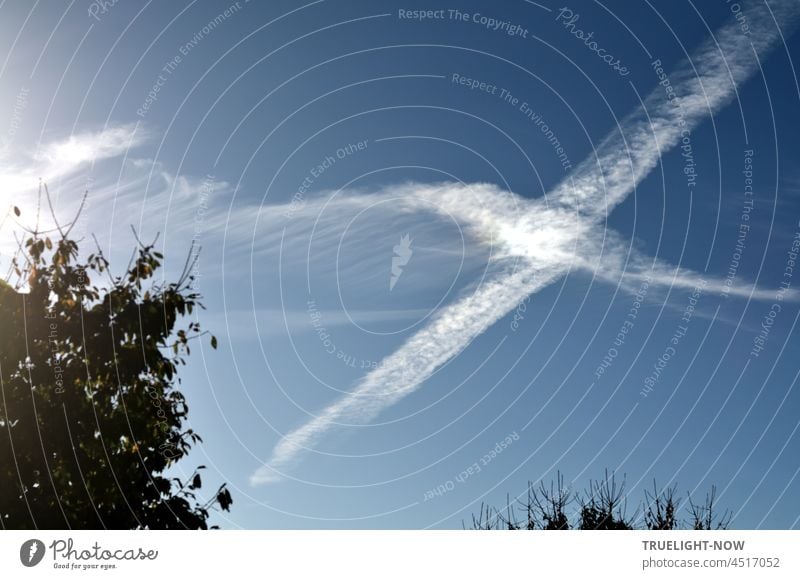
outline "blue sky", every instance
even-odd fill
[[[97,234],[112,262],[127,261],[135,225],[146,239],[160,231],[170,276],[180,269],[193,240],[202,246],[197,283],[208,308],[198,319],[220,339],[220,349],[196,348],[182,379],[193,426],[206,440],[186,463],[207,463],[211,482],[229,482],[235,507],[215,521],[226,528],[455,528],[484,502],[497,504],[560,471],[578,489],[608,468],[626,477],[632,511],[654,478],[700,500],[714,483],[737,528],[800,527],[800,455],[797,335],[800,271],[794,264],[800,232],[800,174],[796,167],[800,96],[793,62],[799,51],[791,2],[696,5],[689,2],[459,3],[458,14],[448,5],[377,2],[242,2],[72,2],[59,9],[20,1],[0,4],[0,111],[5,115],[0,162],[3,204],[32,208],[39,177],[47,181],[62,214],[71,214],[86,188],[90,196],[76,231]],[[0,244],[5,258],[11,240],[4,228]]]

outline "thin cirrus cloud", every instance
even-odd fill
[[[129,234],[131,225],[146,239],[151,239],[158,232],[163,233],[162,242],[166,244],[168,239],[175,243],[178,252],[188,251],[192,235],[197,226],[197,215],[201,214],[205,222],[203,228],[208,237],[224,226],[223,217],[217,213],[205,214],[204,209],[230,188],[224,180],[188,175],[173,175],[157,160],[134,156],[133,152],[149,141],[151,132],[139,124],[118,124],[94,131],[86,131],[42,143],[36,148],[0,146],[0,192],[5,218],[0,218],[0,259],[14,253],[18,249],[9,220],[12,206],[19,208],[22,215],[17,220],[20,227],[33,228],[38,223],[39,230],[52,230],[54,224],[47,204],[39,195],[40,182],[48,186],[56,217],[62,224],[70,222],[82,207],[75,231],[81,237],[94,233],[108,253],[120,249],[128,254],[130,247],[111,242],[119,231]]]
[[[11,196],[31,196],[30,192],[36,189],[40,179],[46,182],[58,182],[69,178],[82,171],[89,164],[120,156],[130,149],[137,147],[146,141],[147,133],[140,127],[130,124],[104,128],[98,131],[91,131],[73,134],[66,138],[44,143],[36,150],[27,150],[15,146],[13,151],[7,146],[0,147],[0,187],[5,194]]]
[[[752,34],[744,36],[736,22],[724,27],[669,76],[680,105],[667,101],[660,85],[644,100],[646,105],[626,118],[574,172],[543,199],[530,200],[487,184],[407,185],[360,198],[344,197],[338,204],[374,204],[382,198],[394,198],[393,211],[436,212],[457,218],[475,238],[492,244],[497,270],[462,297],[440,309],[425,326],[356,383],[352,391],[279,440],[268,461],[251,474],[250,484],[257,485],[279,481],[303,451],[312,451],[316,443],[333,427],[367,423],[388,407],[420,388],[441,366],[464,350],[470,342],[515,308],[520,301],[574,270],[585,271],[599,279],[633,290],[646,275],[653,287],[687,289],[705,279],[710,290],[722,290],[723,282],[645,256],[625,246],[617,235],[604,229],[604,220],[658,164],[663,153],[679,144],[684,129],[689,130],[733,99],[737,85],[749,78],[759,65],[754,53],[762,54],[779,40],[774,20],[785,24],[796,17],[798,11],[791,0],[753,8],[748,13]],[[775,291],[737,286],[728,295],[751,299],[773,298]],[[320,207],[305,207],[302,212],[312,213]],[[277,214],[281,207],[266,208]]]
[[[86,189],[100,189],[92,194],[92,200],[101,202],[109,199],[111,190],[105,180],[92,181],[87,177],[95,171],[88,171],[95,165],[124,155],[127,151],[144,143],[148,137],[147,132],[133,124],[109,126],[97,131],[87,131],[42,143],[36,148],[26,148],[20,145],[11,146],[7,143],[0,146],[0,210],[4,211],[0,219],[0,262],[17,251],[17,243],[14,236],[21,233],[20,227],[47,231],[53,228],[54,224],[47,206],[39,196],[40,183],[47,185],[51,193],[55,213],[60,222],[67,222],[75,217]],[[12,207],[19,209],[21,215],[16,225],[11,223]],[[86,210],[82,218],[83,224],[89,224]],[[126,184],[118,181],[116,189]],[[107,174],[107,182],[115,179]]]
[[[55,213],[61,222],[73,219],[86,189],[101,188],[97,193],[92,193],[92,200],[108,200],[110,191],[105,190],[103,181],[94,182],[89,176],[94,171],[89,171],[94,165],[122,156],[128,151],[143,144],[148,138],[147,132],[133,124],[106,127],[97,131],[86,131],[40,144],[38,148],[12,147],[6,144],[0,147],[0,191],[5,211],[10,211],[11,207],[17,207],[22,213],[19,224],[30,229],[37,226],[41,230],[50,230],[54,225],[47,207],[40,207],[40,183],[47,185],[51,192]],[[0,246],[3,254],[16,248],[11,231],[4,231]],[[118,187],[125,188],[125,183],[117,182]],[[108,182],[114,178],[109,175]]]

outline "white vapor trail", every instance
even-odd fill
[[[661,154],[677,145],[687,131],[731,101],[735,95],[736,86],[751,76],[759,65],[754,53],[762,54],[770,49],[780,38],[769,9],[754,4],[747,12],[748,22],[753,26],[751,35],[744,35],[736,22],[731,23],[702,45],[688,62],[669,74],[669,82],[679,98],[675,101],[666,100],[665,87],[657,86],[644,101],[645,106],[632,114],[601,143],[596,156],[587,158],[575,169],[575,175],[563,181],[548,197],[550,202],[571,209],[579,207],[582,214],[599,219],[624,200],[635,186],[658,164]],[[795,0],[768,3],[776,22],[786,25],[797,16],[798,4]]]
[[[758,66],[754,53],[769,49],[779,36],[767,10],[748,10],[751,34],[744,37],[736,22],[722,29],[715,40],[706,42],[690,61],[669,77],[680,103],[668,102],[662,86],[658,86],[645,101],[645,107],[628,117],[571,176],[543,199],[529,200],[487,184],[468,185],[406,186],[410,194],[397,200],[398,210],[431,211],[431,206],[465,224],[473,235],[494,245],[502,271],[464,297],[442,308],[425,327],[409,338],[376,369],[364,375],[351,392],[284,437],[275,447],[270,460],[253,473],[249,481],[255,485],[276,481],[301,451],[310,449],[331,427],[348,422],[364,423],[421,386],[441,366],[464,350],[476,337],[515,308],[524,297],[537,292],[573,269],[584,269],[605,280],[633,287],[628,281],[648,272],[654,285],[691,289],[700,279],[700,275],[634,254],[628,265],[620,243],[603,228],[604,219],[658,163],[662,153],[676,146],[689,129],[733,99],[735,86],[747,79]],[[795,11],[790,1],[769,3],[778,22],[785,22]],[[728,295],[761,299],[775,292],[733,288]],[[397,190],[382,193],[398,199]],[[712,280],[711,287],[721,288],[720,282]],[[613,265],[603,273],[603,263]]]

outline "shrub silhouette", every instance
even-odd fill
[[[185,481],[168,477],[167,471],[202,438],[184,424],[189,408],[179,389],[178,369],[190,352],[190,341],[204,334],[196,321],[180,328],[179,322],[201,305],[200,296],[191,289],[190,259],[176,283],[159,283],[153,278],[164,257],[151,245],[139,244],[124,273],[114,277],[100,249],[80,262],[78,242],[70,238],[71,226],[48,232],[26,229],[6,278],[16,284],[0,283],[0,508],[1,528],[131,529],[207,528],[211,508],[229,509],[233,499],[223,484],[206,502],[199,499],[201,465]]]
[[[626,514],[625,480],[618,484],[614,475],[607,472],[602,480],[590,481],[588,489],[581,493],[572,491],[565,486],[563,475],[559,472],[554,482],[548,487],[541,481],[537,487],[529,481],[526,498],[512,502],[508,496],[505,509],[497,509],[482,503],[478,514],[472,516],[471,528],[478,530],[506,529],[511,530],[629,530],[636,529],[637,513],[641,514],[645,530],[674,530],[684,528],[699,530],[726,529],[730,525],[731,514],[726,511],[720,515],[716,509],[716,489],[713,485],[703,504],[694,504],[689,496],[688,519],[679,519],[680,500],[675,486],[660,490],[654,480],[652,493],[646,491],[644,501],[630,518]],[[517,514],[520,510],[526,515],[521,520]],[[570,506],[573,510],[570,517]]]
[[[676,497],[677,486],[675,485],[660,492],[654,480],[652,495],[647,490],[645,493],[647,508],[645,512],[645,524],[647,529],[654,530],[673,530],[677,528],[679,524],[677,517],[680,499]]]
[[[624,483],[618,486],[613,475],[609,479],[607,471],[603,481],[590,481],[590,489],[580,500],[581,504],[580,511],[580,530],[629,530],[633,528],[631,523],[625,516]]]

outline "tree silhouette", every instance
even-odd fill
[[[712,486],[710,491],[706,496],[704,504],[701,505],[693,503],[689,498],[692,528],[695,530],[703,530],[726,529],[729,525],[731,517],[730,513],[726,510],[722,515],[718,515],[715,505],[716,497],[716,487]]]
[[[626,516],[625,480],[618,485],[614,474],[606,471],[603,480],[590,481],[589,486],[583,493],[574,492],[564,485],[564,476],[558,471],[555,483],[551,482],[549,488],[541,481],[538,486],[529,481],[525,500],[517,499],[515,505],[508,496],[505,509],[499,510],[481,502],[479,515],[473,515],[471,528],[478,530],[566,530],[570,529],[593,530],[631,530],[636,528],[637,515]],[[645,501],[635,511],[642,514],[645,530],[674,530],[684,528],[699,530],[727,529],[732,517],[728,511],[718,514],[716,504],[716,488],[712,487],[703,504],[694,504],[689,496],[688,520],[681,520],[678,515],[680,503],[675,485],[660,491],[654,480],[652,494],[645,490]],[[525,518],[520,521],[517,517],[517,511],[525,512]],[[575,508],[570,517],[569,508],[572,504]]]
[[[183,273],[175,283],[157,282],[154,277],[164,257],[150,244],[139,243],[123,274],[111,275],[108,262],[99,249],[81,261],[77,242],[69,237],[75,221],[67,228],[57,225],[53,231],[25,230],[12,261],[8,283],[0,283],[0,524],[1,528],[131,529],[207,528],[211,508],[229,509],[233,499],[224,484],[206,501],[200,500],[201,465],[185,480],[169,477],[169,470],[202,438],[185,424],[189,406],[179,389],[178,369],[190,352],[190,341],[205,334],[196,321],[180,327],[181,320],[202,305],[198,294],[191,290],[190,260],[185,264]]]
[[[538,526],[545,530],[569,530],[569,521],[566,513],[567,507],[573,500],[570,492],[564,485],[564,477],[559,471],[556,484],[552,482],[548,490],[542,481],[538,489],[534,488],[533,484],[529,481],[527,493],[527,501],[524,505],[526,514],[525,529],[534,530]]]
[[[625,518],[624,482],[618,487],[613,473],[610,479],[606,470],[604,481],[590,481],[590,488],[580,500],[581,505],[580,512],[580,530],[629,530],[633,528],[630,521]]]
[[[673,530],[677,528],[679,524],[677,516],[680,500],[676,496],[677,486],[675,485],[663,491],[659,491],[654,480],[653,487],[653,494],[651,495],[649,491],[645,491],[646,501],[647,505],[645,513],[645,524],[648,530]]]

